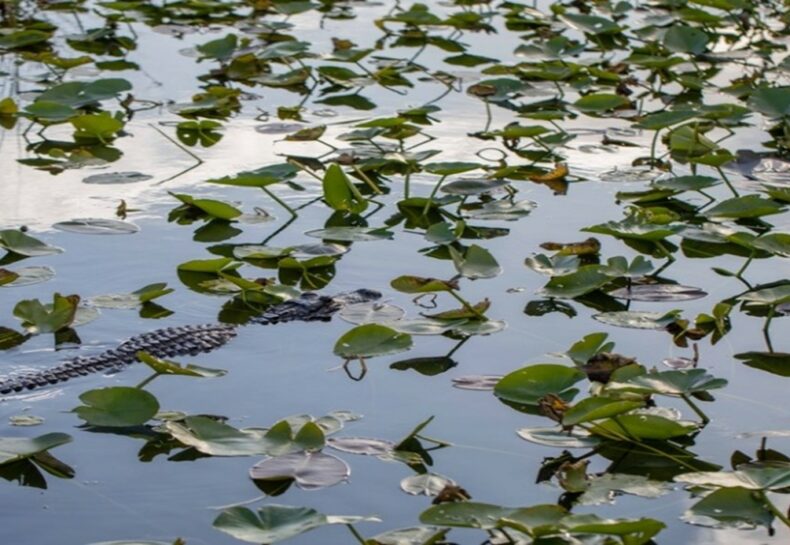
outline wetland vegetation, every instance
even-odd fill
[[[138,365],[0,397],[1,539],[11,544],[147,545],[359,543],[363,545],[597,545],[783,543],[790,537],[790,411],[788,407],[790,284],[790,8],[781,0],[577,0],[524,2],[501,0],[0,0],[0,375],[8,378],[111,349],[133,335],[164,328],[220,321],[239,335],[225,347],[194,345],[194,357],[162,358],[140,349]],[[259,317],[308,291],[331,295],[363,288],[384,293],[383,299],[342,305],[331,322],[269,323]]]

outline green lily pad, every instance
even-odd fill
[[[215,520],[213,524],[214,528],[230,535],[239,540],[257,544],[271,544],[295,537],[301,534],[328,524],[348,524],[361,521],[379,521],[374,517],[359,517],[327,516],[307,507],[292,507],[272,504],[263,506],[254,512],[244,507],[233,507],[222,512]]]
[[[459,274],[467,278],[473,279],[492,278],[498,276],[502,271],[501,267],[491,253],[485,249],[477,245],[471,245],[463,255],[454,248],[450,246],[448,248],[454,264]]]
[[[410,349],[412,345],[412,339],[408,334],[400,333],[392,328],[377,324],[365,324],[352,329],[339,338],[334,347],[334,353],[339,356],[348,359],[364,358],[387,355],[404,351]]]
[[[14,230],[0,230],[0,248],[3,248],[10,252],[24,256],[31,257],[38,257],[62,253],[63,249],[49,245],[20,231]]]
[[[0,465],[4,465],[15,461],[34,456],[70,442],[74,439],[69,435],[64,433],[50,433],[33,438],[11,437],[4,437],[0,438]]]
[[[80,400],[85,404],[72,410],[89,425],[104,427],[128,427],[141,425],[153,418],[159,410],[159,403],[153,395],[144,390],[128,387],[109,387],[87,391],[80,395]]]
[[[696,503],[684,513],[682,519],[690,524],[715,528],[731,528],[742,530],[763,526],[767,528],[772,528],[774,516],[762,500],[756,497],[753,490],[744,487],[736,486],[715,490]]]
[[[494,392],[497,397],[508,401],[530,405],[537,405],[540,399],[549,394],[555,394],[567,401],[573,398],[580,391],[572,386],[587,377],[581,370],[557,364],[539,364],[528,366],[508,374],[501,379],[495,387]]]
[[[137,358],[159,374],[166,375],[175,375],[206,378],[214,378],[226,375],[227,371],[220,369],[215,369],[189,364],[183,366],[175,362],[154,357],[143,351],[137,353]]]

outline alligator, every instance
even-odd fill
[[[55,367],[0,378],[0,395],[46,387],[77,377],[97,372],[118,370],[138,361],[136,353],[143,351],[157,358],[163,358],[187,355],[196,355],[202,352],[210,352],[224,345],[236,336],[238,325],[215,323],[164,328],[132,337],[114,348],[93,356],[79,356],[63,361]],[[311,292],[302,293],[299,297],[271,306],[263,313],[251,319],[250,324],[268,325],[296,321],[329,321],[335,313],[348,304],[376,301],[381,298],[381,293],[368,289],[360,289],[332,296],[322,295]]]

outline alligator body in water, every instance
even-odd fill
[[[137,352],[144,351],[155,357],[161,358],[195,354],[216,350],[237,335],[237,325],[217,323],[164,328],[133,337],[114,348],[93,356],[78,356],[62,362],[54,367],[8,377],[0,378],[0,395],[30,390],[55,384],[80,376],[102,371],[117,369],[137,362]],[[329,321],[335,313],[348,304],[374,301],[382,297],[379,292],[365,288],[332,296],[304,293],[299,297],[273,306],[249,322],[253,324],[267,325],[295,321]]]

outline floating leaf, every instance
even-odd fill
[[[501,272],[501,268],[495,258],[485,249],[476,245],[471,245],[463,255],[454,248],[450,246],[448,249],[452,258],[458,273],[465,277],[472,279],[491,278],[498,276]]]
[[[528,215],[537,205],[534,201],[524,200],[514,202],[510,200],[497,200],[477,204],[465,205],[462,209],[462,213],[465,218],[481,220],[502,221],[513,221]]]
[[[584,96],[575,102],[573,106],[586,113],[595,113],[620,108],[630,104],[629,100],[620,95],[604,93],[595,93]]]
[[[339,338],[334,347],[334,353],[338,356],[348,359],[366,358],[391,354],[400,352],[410,349],[412,345],[412,338],[407,334],[401,333],[388,327],[376,324],[366,324],[354,328]]]
[[[133,234],[141,230],[138,226],[132,223],[124,221],[112,219],[90,218],[81,218],[57,223],[53,225],[53,228],[63,231],[81,234],[104,235],[112,235]]]
[[[611,281],[612,277],[604,271],[600,265],[586,265],[573,272],[568,274],[553,276],[547,284],[541,289],[540,293],[548,297],[569,298],[575,298],[590,293],[599,289]]]
[[[164,427],[174,438],[185,445],[196,449],[202,453],[214,456],[245,456],[269,454],[274,440],[265,438],[265,433],[260,430],[252,430],[238,429],[210,418],[199,416],[188,416],[181,422],[170,421],[165,423]],[[290,441],[290,434],[285,440]]]
[[[211,217],[226,221],[230,221],[238,218],[242,215],[242,211],[226,202],[212,199],[195,198],[189,195],[173,193],[168,193],[186,205],[196,208]]]
[[[663,39],[663,45],[672,52],[685,53],[690,53],[697,56],[706,50],[709,39],[708,35],[704,32],[696,28],[680,24],[676,24],[671,26],[665,31]]]
[[[20,231],[14,230],[0,230],[0,248],[4,248],[10,252],[29,257],[35,257],[44,256],[62,253],[62,249],[57,247],[51,246]]]
[[[754,494],[754,491],[737,485],[736,487],[722,488],[715,490],[696,503],[683,514],[683,520],[692,524],[717,528],[733,528],[741,530],[762,526],[771,529],[774,516],[764,501]]]
[[[785,377],[790,377],[790,353],[778,352],[752,352],[735,354],[734,357],[742,361],[747,366],[765,371],[777,375]]]
[[[159,410],[159,403],[153,395],[144,390],[128,387],[109,387],[87,391],[79,396],[80,400],[85,404],[72,410],[89,425],[104,427],[127,427],[141,425],[153,418]]]
[[[517,430],[517,434],[523,439],[530,442],[541,445],[556,448],[595,448],[602,440],[581,429],[574,429],[570,431],[566,431],[553,427],[551,428],[524,428]]]
[[[658,498],[670,492],[672,488],[666,483],[649,479],[641,475],[632,475],[607,473],[590,479],[589,486],[577,500],[582,505],[599,505],[613,503],[616,496],[622,494],[633,495],[646,498]]]
[[[25,427],[41,425],[44,421],[44,418],[38,416],[32,415],[15,415],[9,417],[9,422],[12,426]]]
[[[748,196],[730,198],[720,202],[705,211],[705,216],[713,218],[725,218],[734,219],[755,218],[778,213],[783,212],[783,206],[779,204],[775,201],[758,195],[746,195]]]
[[[622,288],[608,292],[610,296],[618,298],[638,301],[655,302],[682,301],[698,299],[707,296],[708,293],[699,288],[672,284],[638,284],[628,287]]]
[[[331,438],[327,440],[328,446],[340,451],[354,454],[378,456],[387,456],[391,454],[395,446],[393,442],[378,439],[355,437],[342,437],[340,438]]]
[[[482,178],[480,179],[459,179],[445,184],[441,187],[441,191],[448,194],[467,196],[485,194],[498,190],[509,185],[508,180],[494,180]]]
[[[137,183],[149,180],[153,178],[153,176],[134,171],[126,171],[122,172],[116,172],[96,174],[84,178],[81,182],[88,184],[122,184]]]
[[[4,465],[15,461],[34,456],[70,442],[74,439],[69,435],[64,433],[49,433],[35,438],[7,437],[0,437],[0,465]]]
[[[400,485],[401,489],[405,492],[412,495],[424,495],[430,497],[436,496],[448,486],[455,486],[456,483],[450,479],[441,475],[429,473],[413,475],[401,480]]]
[[[54,333],[76,324],[79,297],[75,295],[65,297],[56,292],[53,296],[53,303],[45,306],[37,299],[20,301],[13,309],[14,316],[22,320],[23,326],[34,333]]]
[[[594,319],[600,322],[615,326],[628,328],[643,329],[662,329],[674,320],[674,315],[669,313],[638,311],[613,311],[593,315]]]
[[[602,396],[595,396],[583,400],[569,408],[562,416],[562,422],[564,426],[572,426],[580,424],[609,418],[629,412],[633,410],[644,406],[644,401],[634,401],[607,398]]]
[[[382,228],[352,227],[331,227],[324,229],[319,229],[307,231],[305,235],[326,240],[332,240],[344,242],[357,242],[366,241],[387,240],[393,238],[393,233]]]
[[[392,280],[390,284],[393,288],[401,292],[406,293],[415,294],[451,291],[458,288],[457,284],[451,282],[433,278],[429,278],[405,275]]]
[[[457,377],[452,379],[454,388],[470,390],[485,391],[494,390],[495,386],[504,377],[500,375],[467,375],[465,376]]]
[[[702,369],[689,369],[687,370],[672,370],[659,372],[654,371],[631,377],[627,380],[620,382],[611,382],[607,384],[607,391],[616,392],[630,392],[644,394],[656,394],[674,396],[685,396],[725,387],[728,380],[714,377]]]
[[[653,414],[631,413],[619,415],[616,419],[600,421],[594,424],[590,428],[591,433],[609,438],[631,437],[639,439],[662,440],[685,436],[697,431],[697,426],[689,422],[681,422]]]
[[[287,481],[294,481],[298,487],[307,490],[314,490],[335,485],[346,480],[350,474],[350,468],[344,461],[334,456],[318,452],[298,452],[290,454],[265,459],[251,468],[249,474],[251,479],[258,481],[278,482]]]
[[[138,360],[146,364],[158,374],[167,375],[175,375],[195,377],[212,378],[220,377],[226,375],[227,371],[220,369],[213,369],[190,364],[183,366],[175,362],[154,357],[143,351],[139,351],[137,355]]]
[[[345,517],[324,515],[310,508],[275,505],[265,505],[255,512],[243,507],[233,507],[222,512],[215,520],[213,524],[215,528],[240,540],[257,544],[270,544],[285,540],[328,524],[347,524],[359,521],[379,521],[374,517]]]
[[[448,531],[447,529],[440,530],[438,528],[426,526],[418,526],[393,530],[373,536],[366,541],[366,545],[430,545],[441,542]]]
[[[339,313],[340,318],[350,323],[359,325],[364,324],[390,322],[400,320],[405,314],[405,309],[391,304],[376,302],[362,303],[350,304],[343,307]]]
[[[48,281],[55,277],[55,271],[51,267],[43,266],[30,266],[10,271],[14,276],[10,281],[2,282],[2,274],[0,274],[0,286],[9,288],[16,287],[22,287],[36,284]]]
[[[528,366],[508,374],[499,381],[495,387],[494,392],[497,397],[509,401],[529,405],[537,405],[541,398],[549,394],[554,394],[567,401],[573,398],[579,390],[571,386],[587,377],[578,369],[556,364],[538,364]]]

